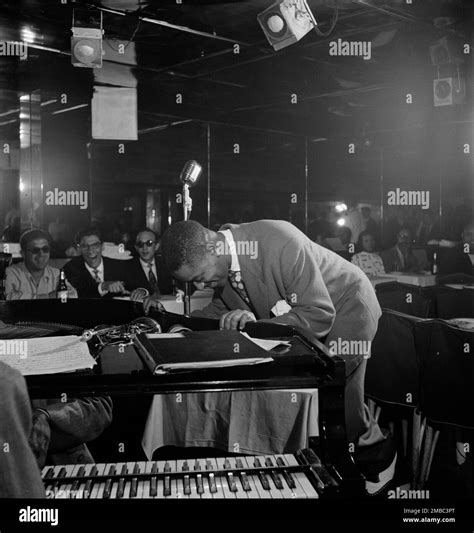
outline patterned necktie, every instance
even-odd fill
[[[94,278],[95,280],[98,284],[102,282],[101,281],[99,274],[99,271],[96,267],[94,270],[93,268]]]
[[[229,279],[231,284],[233,288],[246,303],[250,306],[250,300],[245,289],[241,275],[241,271],[235,271],[229,270]]]
[[[153,294],[154,293],[155,293],[157,289],[157,281],[152,269],[152,265],[150,264],[149,263],[148,268],[149,268],[148,277],[149,283]]]

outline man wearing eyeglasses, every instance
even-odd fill
[[[121,294],[129,294],[124,285],[124,269],[121,261],[108,258],[102,256],[102,252],[103,244],[100,232],[95,228],[87,228],[78,232],[76,236],[76,242],[81,255],[73,258],[64,266],[64,271],[67,278],[76,289],[80,298],[93,298],[112,297]]]
[[[131,260],[125,262],[124,266],[126,274],[125,288],[131,292],[131,299],[136,300],[143,297],[143,292],[138,289],[146,289],[150,295],[172,294],[173,288],[172,279],[165,269],[161,256],[158,255],[159,245],[157,234],[152,230],[148,228],[144,228],[137,233],[135,244],[135,249],[138,256]]]
[[[57,288],[60,275],[60,270],[47,264],[50,258],[50,237],[46,232],[34,228],[23,233],[20,240],[21,253],[24,261],[18,264],[12,265],[6,269],[5,292],[7,300],[16,300],[57,298]],[[77,293],[67,280],[68,292],[68,297],[77,299]]]

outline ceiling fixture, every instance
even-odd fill
[[[102,12],[97,10],[90,10],[74,9],[73,14],[73,20],[71,44],[71,61],[74,66],[90,68],[102,68],[102,38],[103,34],[102,23]]]

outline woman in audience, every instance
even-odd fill
[[[384,265],[382,259],[379,254],[375,252],[375,240],[374,236],[371,232],[366,230],[359,235],[359,239],[358,246],[361,251],[353,256],[351,262],[356,265],[369,277],[375,277],[385,273]]]

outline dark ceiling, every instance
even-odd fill
[[[93,85],[137,85],[139,139],[146,141],[166,130],[167,156],[182,161],[190,145],[197,143],[205,147],[205,125],[210,122],[218,133],[213,150],[229,135],[253,145],[255,152],[266,149],[262,136],[276,135],[281,141],[272,143],[273,151],[295,153],[291,139],[296,139],[300,156],[303,136],[328,159],[340,160],[348,142],[358,142],[364,148],[382,147],[396,158],[398,153],[421,155],[423,162],[444,143],[458,144],[472,136],[473,115],[472,96],[472,55],[460,53],[466,43],[472,44],[473,13],[471,0],[338,0],[338,18],[334,31],[327,39],[310,32],[300,42],[276,52],[269,44],[257,20],[257,15],[272,4],[272,0],[233,1],[161,0],[108,0],[92,2],[49,0],[1,0],[0,19],[2,39],[25,40],[25,29],[31,33],[28,61],[14,61],[10,58],[0,58],[0,138],[18,128],[13,111],[18,105],[17,90],[41,89],[45,125],[50,118],[63,129],[74,117],[88,125]],[[102,10],[105,54],[102,69],[76,68],[70,64],[72,10],[79,7]],[[463,76],[467,81],[465,104],[440,107],[433,106],[433,80],[439,76]],[[329,42],[339,39],[372,42],[372,56],[369,61],[359,57],[337,57],[329,55]],[[330,28],[334,15],[334,0],[307,0],[322,32]],[[430,46],[445,38],[461,60],[438,68],[431,61]],[[68,94],[67,113],[55,114],[66,109],[60,94]],[[184,141],[180,142],[181,131],[194,124],[199,130],[189,127]],[[116,52],[120,43],[125,45],[126,53],[121,55]],[[413,105],[406,105],[407,94],[412,94]],[[135,149],[138,158],[142,157],[143,146]],[[183,96],[182,104],[175,103],[177,93]],[[380,156],[368,153],[368,159],[375,160]],[[445,158],[457,158],[448,150]],[[291,102],[292,94],[297,96],[297,104]],[[223,154],[230,146],[221,146]]]

